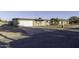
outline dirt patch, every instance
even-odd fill
[[[4,32],[0,31],[0,41],[3,42],[7,42],[5,43],[11,42],[11,41],[20,39],[28,37],[26,38],[30,37],[28,36],[22,35],[22,33],[17,32],[19,33],[13,32]]]

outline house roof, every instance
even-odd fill
[[[37,19],[25,18],[14,18],[11,20],[35,20],[44,21],[49,19]]]

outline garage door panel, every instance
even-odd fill
[[[33,25],[33,21],[19,21],[19,26],[30,27],[34,26]]]

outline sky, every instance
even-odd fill
[[[79,11],[0,11],[0,18],[4,20],[12,20],[12,18],[39,18],[40,17],[44,19],[49,19],[59,17],[57,18],[62,18],[67,19],[72,16],[79,16]]]

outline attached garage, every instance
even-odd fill
[[[21,18],[13,18],[12,20],[14,25],[16,26],[17,24],[17,26],[28,27],[33,27],[33,21],[35,20],[31,19]]]
[[[18,26],[30,27],[34,26],[33,25],[33,21],[31,20],[27,21],[29,20],[18,20],[19,23]]]

